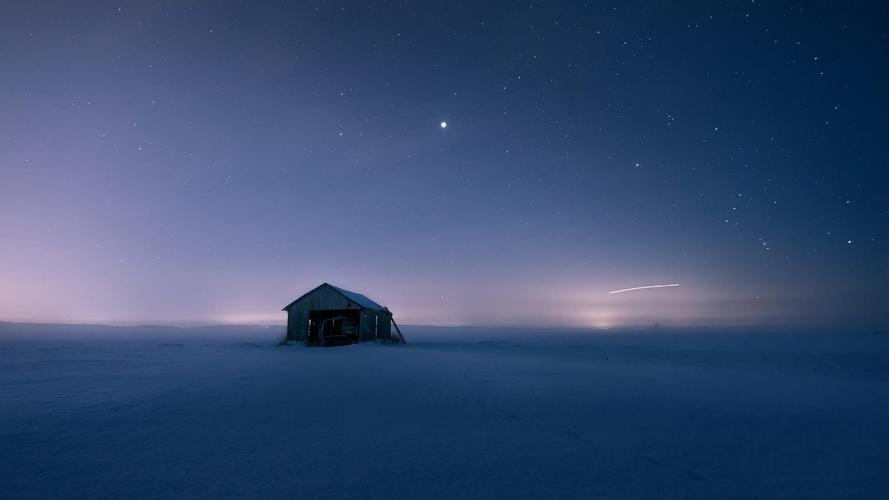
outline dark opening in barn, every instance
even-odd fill
[[[282,309],[288,313],[286,337],[288,341],[301,341],[308,345],[321,345],[326,346],[343,345],[366,341],[376,341],[404,343],[404,339],[388,308],[377,303],[364,295],[331,285],[326,282],[298,298]],[[393,336],[392,331],[393,325],[397,334]]]

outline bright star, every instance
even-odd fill
[[[448,125],[446,121],[442,121],[441,123],[440,121],[440,127],[443,129],[447,128]]]

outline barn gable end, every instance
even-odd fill
[[[282,309],[288,314],[287,329],[287,341],[300,341],[310,344],[324,343],[326,339],[336,338],[347,343],[374,340],[392,340],[391,329],[392,315],[387,308],[361,294],[323,283],[295,300]]]

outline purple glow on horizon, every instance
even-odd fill
[[[616,327],[628,325],[885,325],[889,319],[889,210],[883,145],[889,70],[865,62],[881,61],[888,42],[866,12],[845,12],[843,20],[859,29],[822,32],[817,20],[834,14],[818,7],[800,17],[776,6],[751,4],[752,18],[741,18],[731,6],[713,6],[708,16],[667,5],[645,7],[644,30],[632,10],[590,9],[577,5],[501,6],[483,3],[416,9],[374,4],[343,10],[282,2],[249,7],[226,1],[209,10],[174,2],[129,5],[124,10],[77,2],[55,7],[51,13],[30,4],[11,5],[0,19],[0,51],[4,64],[0,92],[0,320],[123,323],[281,323],[281,306],[323,281],[359,291],[388,306],[402,323]],[[666,294],[607,294],[634,283],[683,283]],[[795,28],[798,45],[764,32],[768,18]]]

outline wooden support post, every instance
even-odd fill
[[[394,319],[394,315],[386,308],[386,311],[389,312],[391,321],[392,321],[392,324],[395,328],[399,338],[402,344],[406,344],[406,342],[400,329]]]

